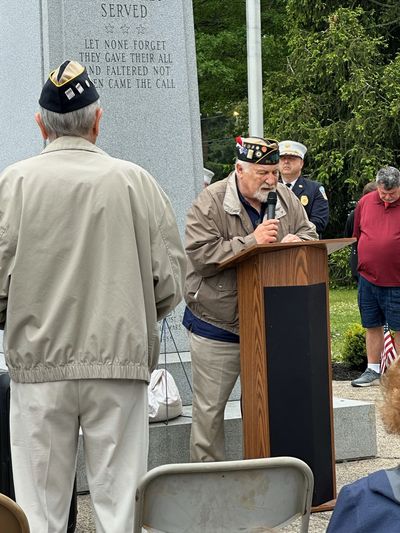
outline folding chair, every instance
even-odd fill
[[[142,479],[137,490],[135,509],[135,533],[141,533],[142,527],[167,533],[202,533],[263,531],[267,528],[279,528],[302,516],[300,533],[306,533],[308,530],[314,481],[311,469],[301,460],[289,457],[278,457],[233,461],[163,465],[148,472]]]
[[[29,533],[30,530],[27,518],[21,507],[14,501],[4,494],[0,493],[0,532],[9,533]]]

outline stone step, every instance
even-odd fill
[[[192,380],[191,365],[190,352],[180,352],[178,353],[174,353],[160,354],[159,363],[158,368],[165,368],[170,372],[174,379],[180,393],[182,400],[182,404],[189,407],[192,403]],[[241,393],[240,386],[240,377],[237,381],[229,399],[231,401],[240,400]]]
[[[375,407],[374,403],[337,398],[333,398],[335,453],[337,462],[348,460],[367,458],[376,456],[377,452],[375,413]],[[154,423],[150,425],[149,469],[153,468],[162,464],[189,462],[189,446],[191,419],[191,406],[185,406],[181,416],[166,423]],[[242,427],[239,401],[229,401],[225,411],[225,431],[227,460],[242,459]],[[88,487],[85,470],[82,438],[80,438],[77,471],[78,492],[88,492]]]

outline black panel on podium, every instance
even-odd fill
[[[326,309],[326,283],[313,284],[315,285],[264,288],[267,364],[268,374],[268,395],[270,431],[270,446],[271,456],[292,456],[303,459],[316,474],[313,499],[313,507],[335,498],[332,488],[334,486],[333,477],[329,405],[328,329],[326,313],[320,311]]]

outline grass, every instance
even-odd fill
[[[360,319],[357,301],[357,289],[332,289],[329,291],[330,305],[331,341],[332,361],[340,361],[343,343],[344,334],[350,324],[355,323],[360,323]]]

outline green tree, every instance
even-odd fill
[[[396,0],[276,0],[262,0],[261,5],[265,136],[279,139],[292,138],[303,142],[308,146],[305,173],[325,185],[330,200],[331,216],[326,237],[341,236],[350,204],[359,197],[364,184],[374,178],[376,171],[385,164],[400,165],[400,54],[400,2]],[[234,136],[248,133],[246,34],[245,0],[193,0],[194,8],[200,97],[206,164],[221,177],[230,169],[234,155]],[[233,112],[239,113],[234,120]]]
[[[203,152],[205,165],[216,173],[218,178],[224,177],[231,170],[234,157],[235,137],[239,134],[247,134],[247,52],[246,29],[246,4],[244,0],[193,0],[195,27],[199,89],[203,139]],[[284,0],[268,1],[263,0],[262,19],[263,36],[262,41],[263,69],[268,72],[279,71],[286,56],[286,39],[282,37],[286,3]],[[237,116],[238,112],[244,116]]]
[[[387,83],[392,91],[391,99],[394,113],[397,103],[395,97],[399,88],[392,63],[385,64],[386,41],[379,33],[377,28],[365,27],[365,11],[360,7],[353,9],[340,7],[329,13],[325,3],[316,1],[311,14],[306,12],[295,25],[296,15],[302,11],[298,5],[288,0],[288,40],[289,52],[286,70],[275,77],[274,83],[264,87],[265,129],[276,131],[279,138],[287,137],[299,139],[308,146],[307,170],[310,176],[325,185],[330,199],[331,213],[327,236],[337,236],[342,233],[348,206],[348,201],[357,198],[364,184],[373,179],[378,168],[396,160],[395,145],[398,133],[388,114],[389,97]],[[300,3],[304,11],[306,1]],[[306,25],[311,26],[311,30],[304,29]],[[320,17],[314,14],[319,9]],[[313,13],[316,19],[309,19]]]

